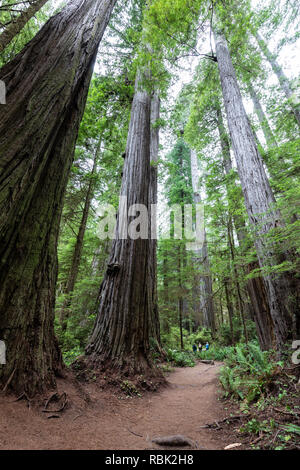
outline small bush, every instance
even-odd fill
[[[183,367],[194,367],[195,365],[195,361],[193,357],[192,358],[192,353],[185,351],[181,351],[168,349],[167,352],[167,360],[173,364],[174,366]]]
[[[230,346],[231,347],[224,347],[216,345],[211,345],[208,351],[203,350],[203,351],[197,353],[197,357],[200,359],[206,359],[218,361],[222,362],[232,354],[234,350],[234,347]]]
[[[65,352],[63,352],[63,358],[66,365],[68,366],[74,362],[77,358],[78,357],[84,354],[84,350],[78,346],[77,346]]]

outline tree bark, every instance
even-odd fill
[[[7,83],[7,105],[0,108],[0,258],[0,337],[6,341],[8,353],[8,363],[0,372],[0,383],[4,384],[11,378],[9,387],[17,393],[27,392],[32,395],[55,385],[55,374],[62,368],[62,361],[54,334],[54,308],[57,271],[57,241],[64,194],[73,157],[76,139],[85,104],[98,46],[109,20],[115,0],[76,0],[70,2],[59,14],[50,19],[37,35],[14,60],[0,69],[0,78]]]
[[[273,345],[273,323],[270,315],[270,311],[263,279],[259,277],[247,280],[247,288],[253,310],[254,318],[261,348],[265,350],[271,349]],[[224,124],[220,106],[217,110],[217,116],[218,128],[223,158],[223,163],[226,175],[229,175],[232,169],[232,164],[230,152],[230,143]],[[243,218],[235,214],[233,218],[239,244],[242,248],[244,246],[246,235],[245,230],[245,224]],[[248,274],[253,270],[259,268],[258,260],[249,264],[246,269]]]
[[[259,262],[261,268],[267,267],[271,268],[287,259],[285,253],[275,253],[278,248],[265,239],[269,232],[280,224],[280,214],[273,208],[275,200],[264,169],[262,159],[257,149],[252,131],[242,102],[242,98],[228,48],[226,40],[221,33],[216,33],[215,37],[217,58],[225,106],[232,143],[236,158],[238,171],[241,182],[247,210],[250,222],[256,230],[255,244],[257,251]],[[292,316],[297,314],[297,308],[293,300],[295,296],[287,275],[265,274],[264,279],[272,319],[274,324],[276,346],[279,351],[285,342],[291,337]]]
[[[183,289],[182,280],[182,259],[181,246],[180,242],[177,249],[178,251],[178,287],[179,291],[178,304],[178,318],[180,334],[180,344],[181,350],[184,350],[183,329],[183,298],[182,293]]]
[[[167,249],[162,250],[163,261],[162,265],[163,287],[163,315],[161,315],[162,321],[162,329],[165,333],[169,333],[170,332],[169,309],[169,301],[170,303],[169,294],[169,285],[168,268],[169,270],[168,263],[168,253]]]
[[[233,345],[235,342],[234,335],[233,322],[233,318],[234,314],[232,301],[230,293],[230,281],[227,277],[224,282],[225,292],[227,308],[229,320],[230,329],[231,339],[231,344]]]
[[[228,229],[228,241],[231,257],[233,268],[234,276],[234,280],[236,287],[238,303],[238,307],[240,314],[243,326],[245,341],[248,346],[248,335],[245,315],[244,308],[244,304],[238,279],[238,272],[235,263],[235,252],[233,232],[232,220],[230,217],[229,221],[227,229]]]
[[[112,251],[108,267],[101,288],[99,309],[91,339],[86,349],[86,353],[93,364],[111,368],[119,370],[122,374],[134,375],[144,373],[152,369],[152,361],[150,347],[150,337],[158,331],[158,327],[154,324],[157,320],[156,306],[154,304],[156,286],[155,285],[153,262],[153,245],[151,239],[151,219],[148,218],[148,239],[139,238],[135,239],[122,237],[121,232],[122,227],[119,212],[117,220],[116,237],[113,241]],[[152,180],[150,164],[151,104],[151,99],[147,91],[141,90],[141,81],[138,74],[132,107],[131,116],[124,167],[121,195],[127,198],[126,206],[128,210],[133,204],[143,204],[149,211],[154,192],[149,191]],[[152,339],[159,344],[159,338]]]
[[[268,48],[265,41],[258,32],[255,35],[257,41],[263,53],[269,62],[273,70],[277,77],[281,87],[285,95],[288,100],[295,117],[299,127],[300,125],[300,113],[299,109],[294,106],[291,99],[293,94],[293,90],[291,89],[290,84],[288,79],[284,73],[281,66],[278,63],[275,56],[271,52]]]
[[[44,5],[48,0],[37,0],[30,3],[30,5],[27,9],[23,11],[14,19],[11,22],[7,27],[0,35],[0,53],[3,51],[14,38],[14,37],[18,35],[23,28],[28,22]]]
[[[158,168],[157,170],[159,147],[159,130],[158,121],[160,117],[160,99],[157,93],[154,93],[151,102],[151,118],[150,141],[150,173],[149,196],[149,205],[151,208],[151,223],[152,233],[150,241],[150,261],[149,265],[151,280],[150,282],[153,287],[152,290],[153,298],[152,296],[153,314],[154,318],[150,323],[150,327],[154,329],[150,334],[150,338],[152,338],[152,348],[157,349],[160,355],[162,352],[160,341],[160,324],[158,308],[157,283],[157,215],[156,211],[157,207],[158,177]]]

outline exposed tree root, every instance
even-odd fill
[[[41,410],[45,413],[55,413],[62,412],[66,407],[68,403],[67,396],[68,395],[64,392],[60,395],[56,392],[55,392],[47,399],[43,410]],[[58,409],[48,409],[49,404],[53,402],[60,404]]]
[[[78,359],[70,366],[76,375],[77,380],[84,382],[96,382],[102,389],[111,387],[121,389],[127,395],[135,396],[138,392],[149,391],[156,391],[160,387],[167,383],[165,378],[161,370],[149,361],[144,360],[139,362],[127,360],[120,363],[116,360],[109,360],[99,357],[91,356],[83,356]]]
[[[186,437],[182,435],[173,435],[171,436],[167,436],[154,438],[153,437],[152,442],[160,446],[180,447],[185,446],[191,447],[194,448],[198,448],[198,447],[197,443]]]
[[[240,419],[244,417],[244,415],[235,415],[237,416],[233,416],[227,417],[225,418],[220,421],[216,421],[213,423],[209,423],[202,426],[199,427],[201,428],[206,428],[221,429],[220,423],[230,422],[235,420]]]

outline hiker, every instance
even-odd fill
[[[197,352],[197,348],[196,344],[193,344],[193,352],[196,353]]]
[[[205,347],[206,351],[210,350],[209,349],[209,344],[207,341]]]
[[[203,351],[202,350],[202,345],[199,341],[198,348],[199,352]]]

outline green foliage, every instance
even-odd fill
[[[68,349],[64,352],[63,353],[63,357],[64,361],[67,366],[71,365],[78,357],[84,354],[84,350],[78,345],[71,348],[69,346]]]
[[[239,343],[236,347],[230,350],[225,361],[225,366],[221,368],[220,381],[227,396],[231,395],[242,400],[246,400],[249,403],[256,401],[267,391],[269,386],[275,378],[282,366],[282,364],[274,361],[270,352],[262,351],[257,343],[251,342],[247,346]]]
[[[172,363],[172,365],[179,367],[194,367],[195,365],[195,361],[192,355],[193,353],[185,351],[181,351],[168,349],[167,352],[167,360]]]
[[[227,324],[221,324],[218,329],[216,339],[217,343],[223,346],[230,346],[232,343],[232,336],[230,328],[230,325],[226,323]],[[233,335],[234,343],[237,343],[245,341],[243,334],[243,326],[239,317],[235,317],[233,320]],[[247,318],[246,325],[249,340],[257,340],[257,335],[255,323],[251,320]]]
[[[136,388],[135,384],[128,380],[124,380],[123,382],[122,380],[121,387],[120,385],[122,391],[129,397],[131,397],[136,396],[141,397],[141,395],[137,388]]]
[[[259,433],[264,432],[271,433],[274,428],[275,428],[275,424],[274,420],[271,419],[270,421],[267,420],[259,421],[255,418],[249,420],[245,425],[240,428],[240,432],[245,433],[257,434],[258,435]]]
[[[295,434],[300,435],[300,426],[293,424],[288,424],[286,425],[282,425],[281,428],[290,433],[294,433]]]
[[[200,352],[197,353],[197,357],[201,359],[205,359],[223,362],[224,361],[234,352],[234,346],[221,346],[217,344],[213,344],[212,346],[211,344],[208,351],[204,350]]]
[[[56,13],[61,10],[65,2],[61,1],[58,5],[55,0],[48,0],[48,2],[28,22],[22,30],[12,41],[0,55],[0,67],[14,58],[16,54],[20,52],[23,48],[37,33],[46,21]],[[5,1],[0,10],[0,34],[4,31],[6,26],[10,24],[10,22],[19,16],[22,12],[28,8],[30,2],[28,0],[20,1],[16,4],[16,0],[5,0]]]
[[[165,348],[178,349],[180,346],[180,331],[179,326],[170,326],[169,331],[165,332],[162,332],[161,336],[161,340],[163,345]],[[189,336],[189,334],[187,330],[183,329],[183,335],[185,343],[186,341]]]

